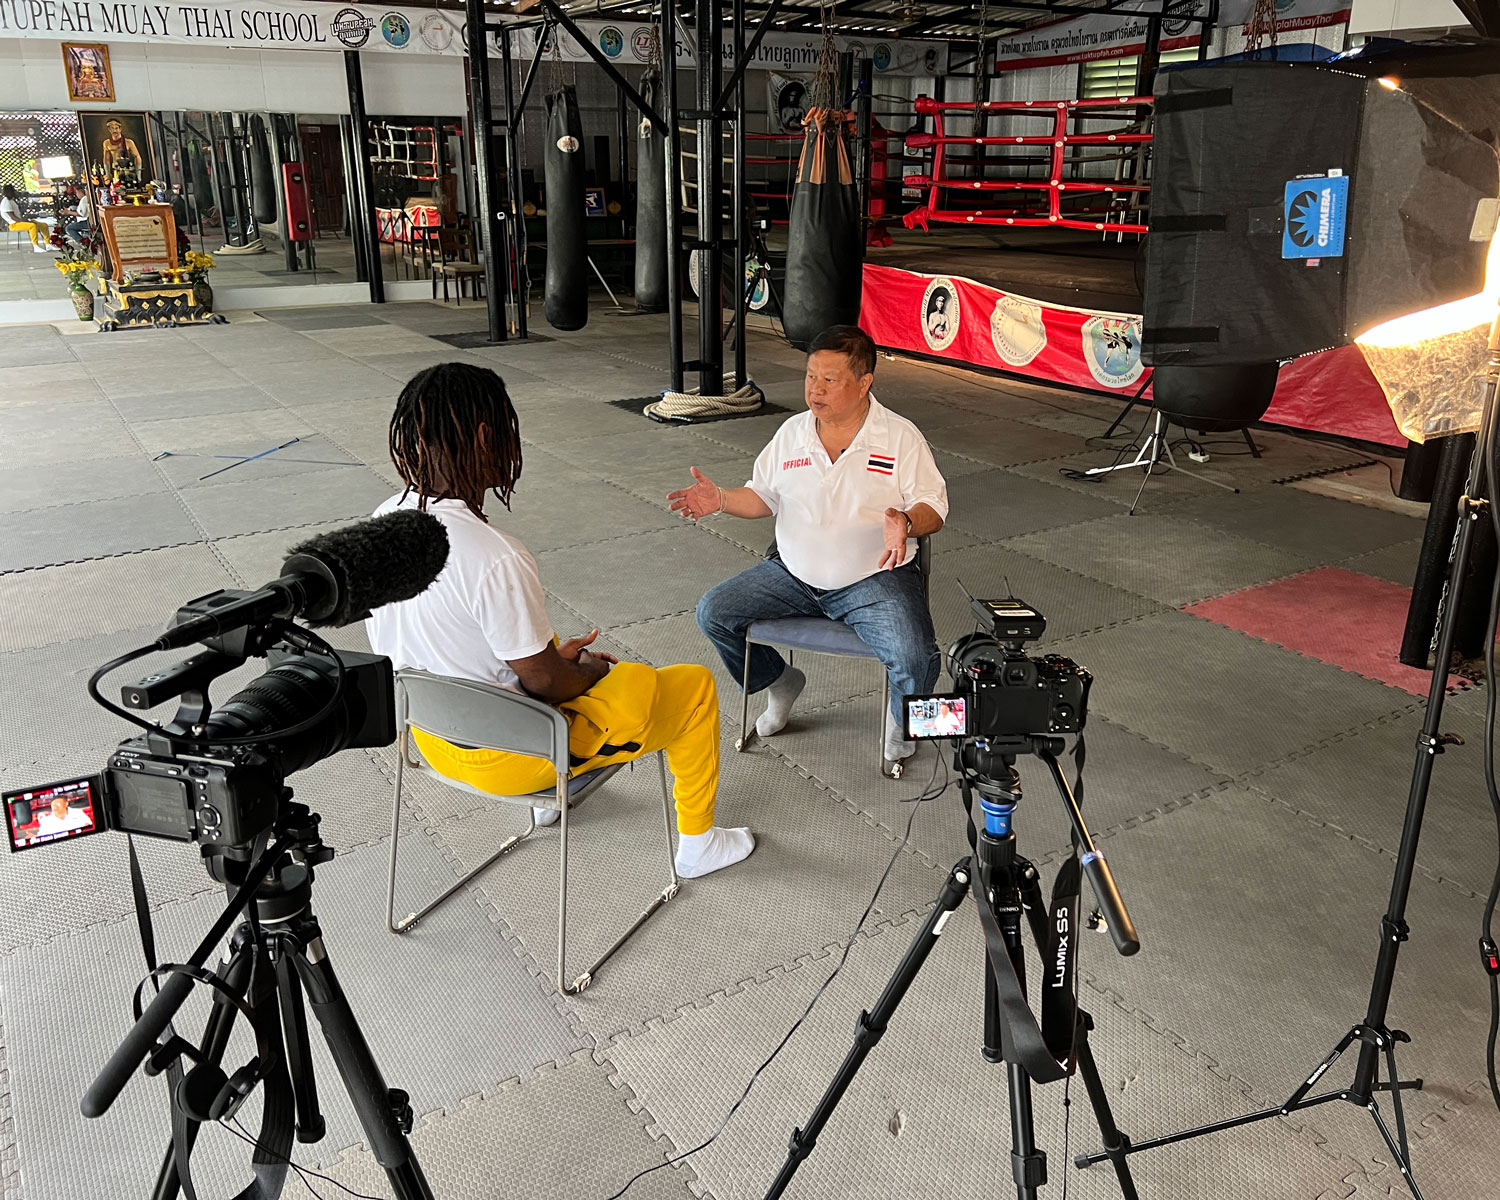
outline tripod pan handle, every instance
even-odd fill
[[[168,977],[153,1000],[108,1061],[86,1093],[81,1105],[82,1116],[96,1118],[104,1114],[116,1099],[138,1067],[144,1062],[159,1037],[167,1028],[175,1014],[191,993],[194,981],[189,975],[174,973]]]
[[[1100,852],[1091,849],[1081,857],[1082,866],[1106,920],[1110,934],[1119,953],[1125,956],[1134,955],[1140,948],[1139,937],[1124,904],[1108,864]]]

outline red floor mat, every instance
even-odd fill
[[[1428,695],[1431,673],[1403,665],[1398,658],[1410,597],[1410,588],[1336,567],[1327,567],[1185,607],[1183,611],[1418,696]],[[1466,685],[1458,676],[1450,676],[1449,687]]]

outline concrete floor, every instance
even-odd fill
[[[419,1120],[412,1139],[438,1197],[607,1198],[641,1170],[703,1142],[830,974],[888,862],[895,864],[838,977],[714,1145],[633,1185],[628,1197],[760,1197],[786,1150],[965,844],[958,795],[910,804],[938,764],[928,748],[900,783],[880,778],[874,753],[880,679],[864,663],[814,659],[805,703],[784,734],[734,754],[738,698],[691,617],[702,591],[763,553],[769,527],[729,520],[680,524],[663,499],[692,466],[737,483],[784,414],[668,429],[608,404],[664,385],[665,320],[596,312],[587,329],[539,344],[455,351],[431,335],[478,328],[482,310],[411,304],[234,314],[229,326],[98,335],[68,326],[0,328],[0,694],[7,714],[0,758],[3,788],[96,770],[127,730],[84,695],[93,667],[154,637],[178,605],[210,590],[271,580],[289,544],[364,516],[399,485],[384,454],[393,396],[415,369],[454,357],[495,367],[517,398],[527,459],[512,513],[494,513],[537,554],[556,627],[564,636],[598,626],[622,658],[714,665],[725,727],[719,817],[755,828],[761,844],[746,865],[689,885],[578,997],[554,991],[556,831],[543,831],[402,939],[382,927],[394,750],[347,751],[291,778],[339,856],[318,871],[314,902],[337,968],[389,1083],[409,1090]],[[886,359],[875,391],[925,430],[950,483],[952,515],[936,546],[932,607],[943,645],[969,626],[955,579],[982,596],[1015,590],[1049,617],[1043,650],[1066,654],[1093,671],[1086,806],[1143,936],[1140,955],[1122,960],[1101,934],[1082,939],[1080,990],[1115,1117],[1134,1140],[1280,1102],[1363,1013],[1423,705],[1421,697],[1183,611],[1196,602],[1336,565],[1379,587],[1410,584],[1422,527],[1418,517],[1367,502],[1370,455],[1267,431],[1264,458],[1235,457],[1226,441],[1201,470],[1242,489],[1234,496],[1177,474],[1152,479],[1133,518],[1134,473],[1082,484],[1058,472],[1114,458],[1093,444],[1116,410],[1100,400]],[[102,1120],[79,1118],[78,1097],[130,1024],[130,996],[142,973],[121,837],[109,835],[9,858],[0,869],[0,1165],[6,1200],[146,1196],[169,1125],[162,1083],[138,1078]],[[1500,1126],[1484,1081],[1488,988],[1473,951],[1496,848],[1479,765],[1484,692],[1458,692],[1444,724],[1467,740],[1437,763],[1391,1020],[1413,1036],[1399,1061],[1427,1087],[1406,1097],[1418,1176],[1429,1198],[1494,1196]],[[983,1062],[979,923],[962,908],[787,1195],[798,1198],[1011,1195],[1005,1074]],[[1157,1200],[1246,1197],[1358,1200],[1405,1194],[1367,1114],[1337,1103],[1134,1158],[1141,1195]],[[576,954],[604,945],[661,884],[654,771],[620,773],[575,817]],[[399,907],[411,908],[518,824],[515,810],[419,781],[407,795]],[[142,842],[161,959],[188,955],[223,903],[190,845]],[[1113,1174],[1069,1164],[1098,1140],[1082,1089],[1049,1084],[1034,1096],[1054,1196],[1119,1196]],[[295,1155],[364,1195],[389,1195],[321,1047],[315,1060],[330,1132]],[[1024,761],[1019,843],[1048,879],[1066,854],[1066,822],[1039,763]],[[230,1195],[247,1180],[250,1149],[214,1128],[199,1143],[201,1194]],[[774,404],[800,406],[801,355],[757,333],[749,362]],[[206,1008],[197,996],[177,1026],[192,1037]],[[1315,491],[1288,484],[1313,473],[1349,486]],[[358,627],[333,640],[363,648]],[[253,1052],[240,1030],[230,1058]]]

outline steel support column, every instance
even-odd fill
[[[749,238],[745,170],[745,135],[746,101],[745,69],[754,47],[747,50],[745,35],[745,0],[733,0],[733,38],[735,65],[729,84],[734,96],[735,114],[733,129],[731,211],[734,231],[733,318],[735,333],[734,360],[734,384],[736,391],[746,384],[746,330],[747,298],[745,292]],[[779,5],[779,0],[774,0],[756,31],[754,42],[757,46],[760,39]],[[716,106],[721,108],[726,97],[721,96]]]
[[[507,233],[511,250],[508,260],[507,293],[514,301],[516,338],[527,339],[527,308],[529,293],[526,282],[526,234],[523,191],[519,162],[519,110],[515,102],[512,79],[513,69],[509,28],[500,31],[504,81],[507,202],[508,216]],[[531,69],[533,76],[546,40],[545,26],[538,36],[538,50]]]
[[[488,63],[489,32],[486,28],[483,0],[466,0],[467,23],[472,35],[469,39],[467,59],[470,107],[468,122],[471,148],[474,160],[477,219],[472,222],[484,255],[484,275],[488,321],[488,341],[494,343],[507,341],[502,280],[504,245],[499,211],[500,203],[492,156],[492,107]],[[440,127],[435,133],[435,138],[441,134]]]
[[[669,350],[672,390],[680,392],[684,389],[683,323],[682,200],[681,133],[678,117],[678,77],[676,65],[676,0],[661,0],[660,34],[665,113],[666,117],[667,199],[668,234],[666,247],[669,327]]]
[[[351,220],[351,231],[365,240],[370,302],[385,303],[382,264],[377,220],[375,211],[373,178],[368,145],[368,120],[366,111],[359,52],[345,50],[344,55],[350,107],[351,147],[355,177],[358,183],[358,208]]]
[[[699,50],[697,65],[698,239],[699,390],[701,395],[720,395],[723,387],[723,258],[722,253],[723,161],[722,122],[716,106],[721,89],[722,61],[721,0],[697,0],[696,30]]]

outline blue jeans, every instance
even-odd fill
[[[940,673],[940,656],[919,570],[911,563],[894,570],[883,570],[844,588],[823,590],[809,586],[791,574],[778,558],[769,559],[719,584],[703,596],[697,608],[697,623],[717,650],[727,669],[737,681],[745,679],[745,636],[749,625],[758,620],[803,616],[823,616],[846,623],[860,636],[887,670],[890,684],[892,718],[901,726],[901,696],[933,691]],[[754,694],[773,683],[785,668],[785,661],[774,648],[758,644],[751,647],[748,691]]]

